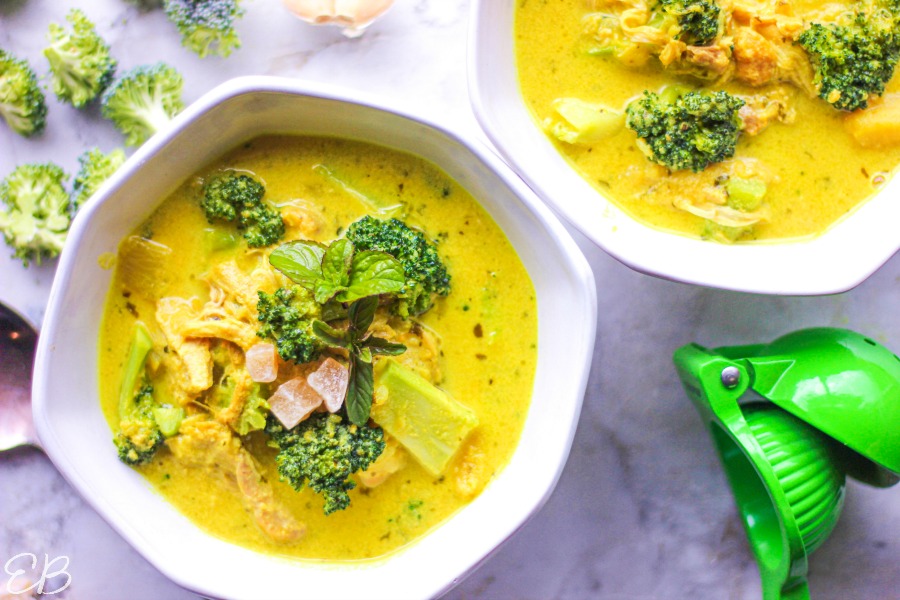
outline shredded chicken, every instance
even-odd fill
[[[180,331],[185,337],[198,338],[214,338],[226,340],[246,350],[258,343],[260,339],[256,334],[256,329],[247,323],[223,314],[194,319],[184,324]]]
[[[440,355],[440,340],[437,334],[418,322],[391,317],[380,312],[370,327],[372,334],[390,341],[404,344],[408,348],[405,352],[394,359],[414,370],[433,383],[439,383],[442,378],[439,359]]]
[[[180,375],[180,383],[185,393],[190,396],[195,396],[212,386],[212,362],[208,340],[187,339],[192,336],[185,334],[185,325],[195,317],[199,310],[198,301],[174,297],[167,297],[159,300],[157,304],[156,319],[166,338],[168,348],[174,352],[180,365],[176,364],[175,369]]]
[[[744,99],[746,103],[739,111],[739,115],[742,121],[742,127],[744,132],[749,135],[757,135],[771,123],[776,121],[788,124],[793,123],[796,117],[796,112],[790,99],[790,94],[786,89],[776,88],[769,92]]]
[[[794,43],[804,28],[804,20],[794,15],[791,0],[722,0],[718,2],[723,15],[724,26],[719,37],[707,45],[693,47],[676,38],[680,28],[648,24],[655,15],[648,0],[595,0],[591,5],[596,12],[589,13],[584,19],[584,31],[589,40],[603,48],[612,48],[622,63],[637,66],[647,61],[622,60],[629,47],[640,48],[647,58],[654,54],[663,66],[670,71],[712,81],[715,85],[720,86],[734,80],[753,86],[760,86],[772,83],[786,82],[796,86],[812,97],[816,95],[812,68],[803,50]]]
[[[247,319],[256,317],[256,305],[258,300],[257,287],[252,277],[244,273],[233,260],[219,263],[211,268],[204,279],[210,287],[210,296],[212,304],[223,308],[225,313],[237,319]]]
[[[206,470],[228,488],[239,491],[244,505],[262,531],[273,540],[284,543],[298,540],[305,534],[306,526],[297,521],[289,511],[277,501],[270,486],[259,473],[252,457],[242,446],[239,438],[234,435],[228,427],[216,421],[207,420],[202,417],[190,417],[182,423],[179,435],[168,440],[167,444],[174,458],[186,467]]]

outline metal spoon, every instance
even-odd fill
[[[0,303],[0,452],[26,445],[40,447],[33,423],[31,408],[31,389],[33,364],[37,341],[37,331],[26,319],[12,309]]]

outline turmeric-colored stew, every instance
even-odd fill
[[[823,1],[807,0],[523,0],[516,3],[515,40],[520,85],[528,107],[564,156],[584,178],[633,217],[662,229],[725,242],[796,238],[819,234],[876,192],[894,172],[900,160],[900,83],[893,76],[900,53],[900,7],[896,0]]]
[[[528,411],[536,361],[536,299],[529,276],[500,229],[470,195],[438,168],[416,157],[359,142],[309,137],[262,137],[245,144],[187,181],[120,245],[100,339],[100,375],[103,410],[114,432],[110,450],[146,477],[161,494],[200,527],[221,538],[261,552],[313,559],[354,560],[383,556],[424,535],[478,495],[511,457]]]

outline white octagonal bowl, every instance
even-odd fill
[[[560,154],[535,122],[520,93],[514,47],[514,23],[516,0],[473,0],[469,36],[469,93],[476,117],[494,145],[527,183],[562,216],[612,256],[636,270],[669,279],[739,291],[792,295],[811,295],[843,292],[859,284],[900,249],[900,237],[895,228],[900,219],[900,178],[895,177],[878,194],[820,236],[794,241],[728,245],[694,239],[654,229],[633,219],[584,180]]]
[[[472,570],[530,517],[550,495],[567,458],[585,389],[596,326],[595,282],[585,259],[564,228],[521,181],[486,148],[423,119],[384,107],[380,102],[341,90],[273,78],[243,78],[228,82],[203,97],[175,119],[172,126],[143,145],[105,185],[76,218],[59,265],[39,343],[33,391],[35,424],[46,452],[66,478],[105,519],[148,560],[178,584],[209,597],[254,600],[284,598],[427,598],[446,591]],[[168,194],[197,170],[244,141],[266,133],[326,135],[368,141],[418,155],[438,165],[479,200],[509,238],[531,276],[537,292],[539,353],[532,403],[518,447],[509,464],[474,501],[419,541],[383,559],[353,563],[302,561],[254,553],[206,534],[160,497],[140,475],[118,461],[99,403],[97,339],[111,272],[98,266],[98,257],[117,248],[118,241],[140,224]]]

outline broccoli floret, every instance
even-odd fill
[[[676,18],[680,29],[679,33],[674,37],[690,45],[707,45],[716,39],[719,33],[719,23],[720,9],[714,0],[659,0],[659,7],[661,11]]]
[[[70,32],[56,22],[49,26],[48,40],[51,44],[43,51],[50,65],[54,93],[61,101],[69,103],[78,109],[95,99],[112,81],[117,63],[111,56],[108,45],[97,33],[93,24],[80,9],[72,9],[66,17],[72,28]]]
[[[268,294],[262,291],[258,292],[259,300],[257,304],[258,318],[261,325],[256,334],[261,338],[273,340],[282,359],[293,361],[299,364],[310,362],[317,358],[323,349],[322,343],[314,333],[312,327],[313,322],[321,316],[321,307],[315,300],[311,292],[298,286],[294,286],[287,288],[280,288],[273,294]]]
[[[144,464],[150,461],[166,440],[153,417],[153,409],[156,405],[153,395],[152,385],[143,385],[134,396],[133,405],[128,414],[120,418],[119,431],[114,439],[120,460],[126,464],[134,466]]]
[[[428,310],[433,304],[435,295],[446,296],[450,291],[450,276],[439,256],[435,245],[427,241],[423,233],[412,229],[402,221],[395,219],[384,221],[370,216],[366,216],[348,226],[346,236],[355,246],[358,251],[369,250],[384,252],[393,256],[403,265],[406,280],[406,284],[398,295],[399,301],[396,306],[396,312],[403,317],[420,314]]]
[[[73,185],[73,207],[77,211],[123,163],[126,159],[123,149],[116,149],[105,155],[99,148],[94,147],[84,152],[79,158],[79,170],[75,177]]]
[[[144,464],[150,461],[163,444],[166,438],[176,434],[184,416],[184,409],[158,403],[153,397],[153,388],[144,381],[135,392],[138,382],[144,379],[146,361],[153,344],[149,331],[142,322],[137,322],[135,328],[124,371],[119,397],[119,429],[114,439],[120,461],[132,466]]]
[[[262,386],[258,383],[254,383],[247,398],[237,423],[234,430],[240,435],[246,435],[253,431],[265,429],[267,417],[270,413],[270,407],[267,401],[263,396]]]
[[[707,94],[691,91],[678,96],[671,101],[652,92],[645,91],[642,97],[630,103],[627,108],[626,126],[637,133],[640,148],[651,161],[664,165],[673,170],[690,169],[695,172],[701,171],[709,165],[733,157],[742,126],[738,111],[746,102],[723,91]]]
[[[353,425],[337,414],[316,413],[292,429],[287,430],[274,418],[270,416],[266,429],[279,452],[276,459],[279,476],[298,491],[305,485],[324,497],[324,511],[326,515],[348,508],[351,500],[347,492],[355,487],[356,483],[350,478],[352,474],[364,470],[381,455],[385,447],[383,430],[379,427]]]
[[[182,91],[183,79],[175,68],[161,62],[151,66],[139,66],[123,74],[104,94],[102,100],[102,115],[113,122],[117,129],[126,136],[126,145],[138,146],[164,126],[183,108]]]
[[[283,220],[278,210],[267,205],[263,200],[266,188],[250,176],[233,172],[229,172],[214,177],[204,186],[201,204],[210,223],[214,223],[217,219],[237,223],[237,228],[244,232],[243,236],[250,247],[261,247],[275,244],[285,233]]]
[[[182,36],[182,45],[196,53],[202,58],[210,54],[226,57],[235,49],[240,47],[240,40],[234,28],[236,20],[242,16],[244,11],[239,7],[238,0],[165,0],[164,6],[167,18],[176,25]]]
[[[40,88],[36,77],[33,71],[25,60],[18,59],[6,51],[0,50],[0,114],[13,131],[23,136],[28,137],[38,134],[45,128],[47,107],[44,95]]]
[[[61,251],[66,238],[71,219],[69,205],[69,195],[64,186],[67,176],[60,167],[51,163],[41,164],[28,164],[17,167],[0,185],[0,199],[5,206],[0,208],[0,229],[7,244],[15,250],[14,256],[22,260],[26,267],[32,259],[40,265],[43,259],[57,257]]]
[[[809,53],[815,73],[814,82],[820,98],[831,104],[834,108],[849,111],[866,108],[870,97],[882,94],[888,81],[892,79],[900,54],[900,26],[897,18],[891,13],[897,9],[871,7],[865,10],[849,13],[836,23],[822,24],[813,22],[799,37],[797,43]]]

